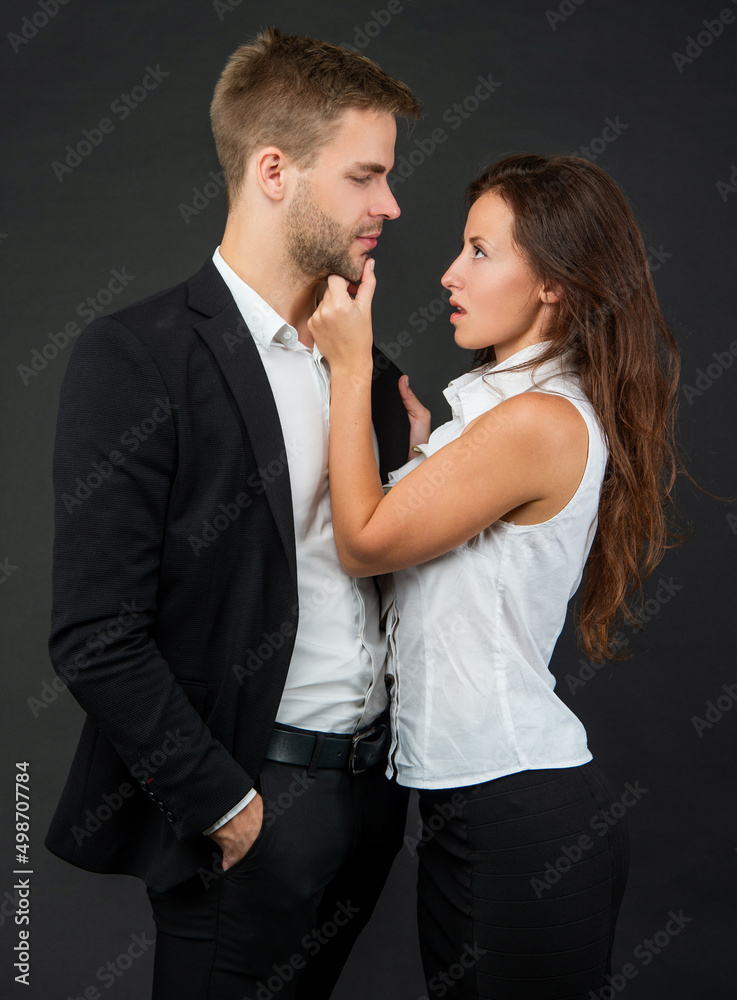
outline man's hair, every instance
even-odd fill
[[[278,146],[302,169],[310,168],[335,132],[336,121],[346,109],[368,109],[407,119],[421,117],[421,106],[407,85],[391,77],[375,63],[363,55],[342,47],[308,37],[283,35],[271,25],[250,43],[242,45],[232,53],[215,88],[210,113],[218,157],[224,173],[229,206],[233,204],[244,180],[247,165],[254,150],[266,145]]]

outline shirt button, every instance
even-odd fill
[[[287,329],[284,333],[284,340],[289,342],[292,338],[292,332],[288,330]]]

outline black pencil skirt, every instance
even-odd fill
[[[601,769],[592,761],[576,767],[524,771],[467,787],[419,792],[424,835],[419,846],[418,915],[422,958],[429,997],[457,1000],[588,1000],[590,992],[603,986],[611,968],[612,941],[629,865],[629,845],[623,812],[636,798],[636,790],[617,798]]]

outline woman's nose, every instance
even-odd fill
[[[441,278],[441,283],[444,288],[451,290],[462,286],[462,279],[456,268],[457,260],[452,264]]]

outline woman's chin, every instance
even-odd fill
[[[463,349],[476,351],[484,348],[488,345],[480,340],[469,335],[463,331],[456,328],[455,330],[454,339],[457,345]]]

